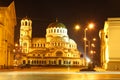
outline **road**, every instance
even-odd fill
[[[47,72],[31,71],[8,71],[10,72],[4,71],[6,72],[0,72],[0,80],[120,80],[120,72]]]

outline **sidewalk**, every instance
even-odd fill
[[[76,68],[72,67],[33,67],[29,68],[25,68],[21,69],[21,68],[7,69],[0,69],[0,71],[4,72],[5,71],[34,71],[47,72],[79,72],[80,68],[78,67],[79,68],[74,67]]]
[[[100,67],[97,67],[93,69],[96,71],[101,72],[107,71],[106,70]]]

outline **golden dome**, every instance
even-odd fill
[[[59,23],[57,19],[56,22],[50,23],[48,26],[48,28],[55,28],[53,27],[58,28],[66,28],[64,24],[63,23]]]

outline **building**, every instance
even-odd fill
[[[21,48],[22,48],[22,56],[19,63],[22,64],[39,65],[53,65],[68,66],[79,66],[83,64],[82,61],[82,59],[80,57],[81,53],[78,51],[77,46],[77,45],[74,40],[70,39],[67,33],[67,29],[65,25],[63,23],[59,23],[57,19],[56,22],[54,22],[49,24],[46,30],[46,38],[32,38],[32,20],[26,17],[21,20],[20,35],[19,43]]]
[[[120,36],[119,38],[120,30],[120,18],[108,18],[107,21],[105,21],[104,29],[100,31],[101,45],[101,64],[104,69],[109,70],[120,70]]]
[[[12,52],[14,45],[14,28],[16,25],[16,17],[15,8],[14,1],[8,4],[9,3],[4,3],[3,1],[3,4],[1,0],[0,7],[0,68],[4,67],[2,66],[6,67],[4,66],[9,66],[13,64],[13,50]]]

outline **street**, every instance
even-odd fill
[[[31,71],[10,71],[12,72],[8,71],[10,72],[4,71],[6,72],[2,71],[4,72],[0,72],[0,80],[120,80],[120,72],[47,72]]]

